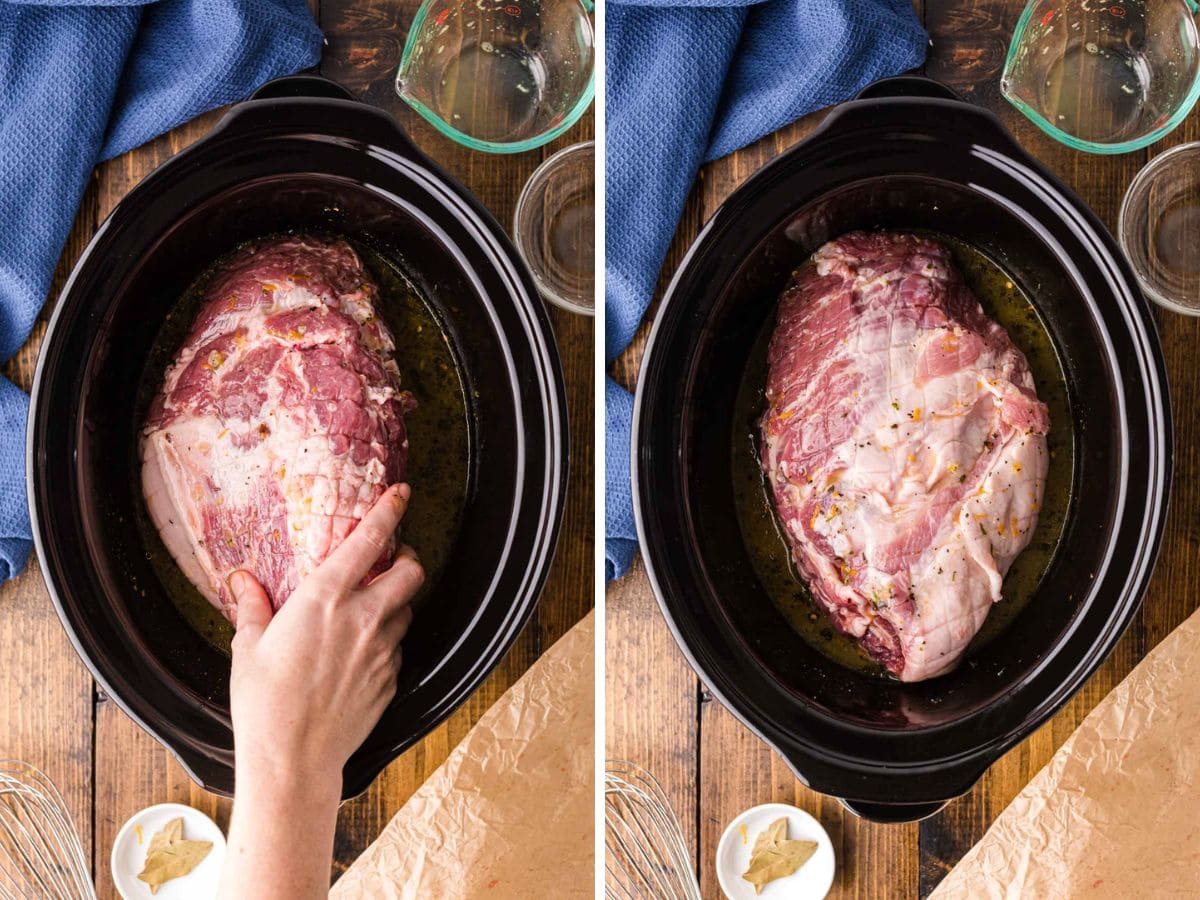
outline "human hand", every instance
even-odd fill
[[[341,771],[349,756],[362,744],[394,695],[401,657],[399,645],[412,620],[411,600],[425,577],[412,549],[402,545],[391,568],[362,587],[362,579],[389,544],[407,506],[410,492],[406,484],[390,487],[343,542],[298,587],[275,615],[265,591],[249,573],[235,572],[229,583],[237,604],[237,630],[232,647],[231,705],[239,796],[243,782],[267,779],[321,794],[341,794]]]

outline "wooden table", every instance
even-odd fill
[[[607,591],[607,754],[640,762],[664,781],[697,859],[705,897],[721,897],[712,868],[716,843],[729,819],[745,808],[768,801],[791,802],[816,815],[831,833],[840,869],[831,897],[925,897],[1101,699],[1200,602],[1200,456],[1196,451],[1200,417],[1193,400],[1200,394],[1200,320],[1157,311],[1175,405],[1176,467],[1170,517],[1163,550],[1142,610],[1108,661],[1058,715],[996,763],[970,793],[924,823],[886,827],[857,820],[837,803],[800,786],[782,760],[711,697],[684,660],[662,621],[641,563]],[[1010,37],[1024,4],[1018,0],[920,0],[916,4],[932,40],[924,73],[957,89],[966,98],[998,113],[1020,142],[1069,183],[1112,229],[1125,189],[1141,165],[1170,146],[1200,139],[1200,113],[1194,113],[1177,132],[1149,150],[1115,158],[1074,152],[1048,139],[1000,96],[999,80]],[[663,270],[670,275],[702,225],[732,191],[763,164],[807,135],[824,116],[820,112],[702,170]],[[627,386],[635,376],[648,330],[644,326],[631,348],[612,369]]]
[[[130,815],[149,804],[175,801],[197,806],[226,827],[231,804],[194,786],[170,754],[136,726],[96,685],[69,645],[33,559],[25,574],[0,588],[0,757],[19,757],[44,769],[63,792],[92,861],[100,898],[115,897],[107,861],[117,830]],[[391,765],[365,794],[342,808],[336,840],[334,874],[341,873],[374,838],[404,802],[444,760],[480,717],[540,654],[588,612],[593,602],[593,406],[594,364],[592,320],[551,308],[566,377],[571,433],[571,467],[565,519],[555,564],[537,612],[501,665],[450,719]],[[359,98],[395,114],[417,143],[478,196],[502,224],[509,225],[519,191],[538,164],[557,149],[593,137],[591,113],[556,142],[536,151],[506,157],[468,151],[437,133],[394,95],[393,81],[409,25],[420,3],[416,0],[315,0],[311,4],[328,41],[318,71],[351,89]],[[87,241],[119,200],[158,165],[208,132],[222,114],[218,110],[96,169],[63,253],[50,295],[54,298]],[[28,390],[51,303],[33,335],[5,373]]]

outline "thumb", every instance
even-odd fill
[[[229,587],[235,601],[236,626],[237,634],[255,641],[271,620],[273,616],[272,605],[264,589],[253,575],[243,570],[237,570],[230,576]]]

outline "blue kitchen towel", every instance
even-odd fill
[[[651,299],[659,272],[691,185],[702,162],[719,158],[817,109],[845,100],[873,81],[920,66],[929,40],[907,0],[609,0],[606,17],[606,358],[611,362],[628,346]],[[606,573],[609,580],[625,573],[636,551],[628,456],[631,402],[627,392],[610,380],[606,388]]]
[[[25,342],[49,290],[52,275],[94,164],[137,146],[203,112],[245,97],[267,80],[316,65],[324,39],[304,0],[36,0],[25,2],[0,1],[0,364],[10,359]],[[28,400],[20,390],[0,377],[0,580],[11,578],[23,569],[31,547],[24,474],[24,432]]]

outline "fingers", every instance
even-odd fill
[[[316,571],[324,579],[328,578],[333,588],[349,589],[359,584],[377,560],[391,548],[394,534],[407,508],[410,492],[408,484],[390,486],[342,543],[333,551]]]
[[[400,608],[383,623],[382,635],[386,642],[398,645],[405,637],[411,625],[413,618],[413,611],[411,605],[405,605]]]
[[[238,570],[231,575],[229,581],[229,589],[236,603],[236,620],[237,636],[242,639],[234,643],[242,645],[255,642],[272,619],[273,613],[271,604],[266,592],[253,575],[243,570]]]
[[[373,692],[374,696],[370,711],[365,717],[374,726],[382,717],[397,694],[397,682],[398,672],[393,671],[388,673],[382,673],[377,687]]]
[[[363,688],[377,697],[378,711],[371,715],[372,721],[376,721],[396,694],[403,653],[400,641],[402,634],[388,641],[389,647],[376,647],[377,656],[371,666]],[[411,621],[411,611],[406,607],[407,615],[399,618],[404,618],[406,622]]]
[[[385,641],[397,643],[403,639],[407,632],[413,617],[411,602],[424,580],[424,571],[411,547],[402,545],[391,567],[372,581],[361,593],[365,600],[376,605],[379,612],[379,630]]]
[[[363,591],[377,598],[384,604],[390,607],[397,607],[408,604],[424,582],[425,574],[414,550],[406,545],[401,545],[390,568],[373,579]]]

